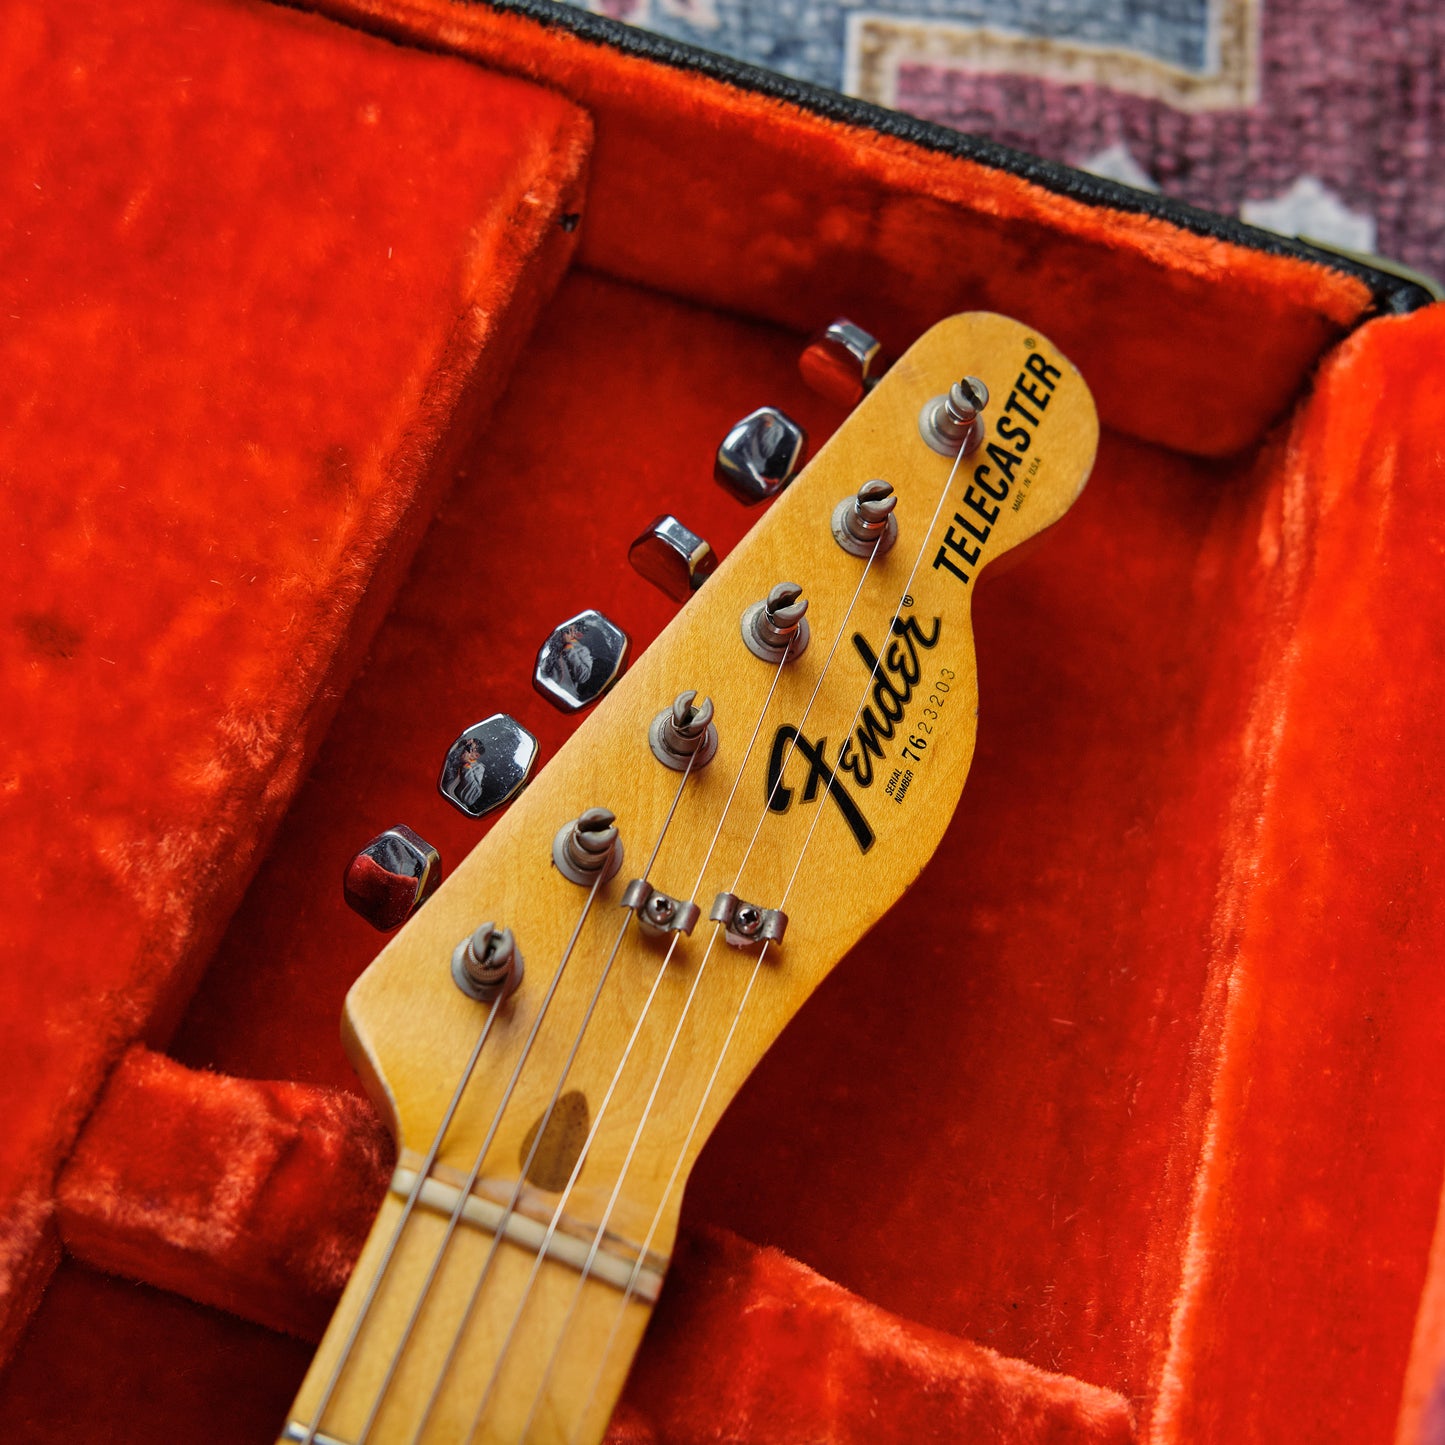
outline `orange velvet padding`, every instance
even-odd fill
[[[1397,1434],[1397,1445],[1441,1445],[1445,1440],[1445,1188],[1442,1190],[1431,1253],[1429,1271],[1417,1315]]]
[[[1332,361],[1289,438],[1210,502],[1182,471],[1158,474],[1106,444],[1093,482],[1048,549],[979,596],[980,748],[955,826],[913,898],[875,931],[864,952],[900,962],[908,980],[878,1005],[874,970],[851,961],[836,972],[751,1079],[706,1151],[691,1185],[692,1220],[715,1219],[784,1248],[885,1306],[1031,1359],[1043,1338],[1050,1363],[1135,1397],[1149,1438],[1166,1443],[1392,1441],[1414,1343],[1414,1442],[1438,1441],[1442,1372],[1439,1287],[1421,1303],[1445,1162],[1439,959],[1445,939],[1445,759],[1436,740],[1445,698],[1445,468],[1437,396],[1445,307],[1371,324]],[[956,1241],[950,1256],[876,1249],[879,1221],[895,1236]]]
[[[1292,434],[1244,461],[1210,466],[1137,438],[1218,453],[1254,439],[1366,300],[1348,277],[1071,202],[999,172],[870,135],[762,96],[613,53],[501,11],[418,4],[412,34],[551,79],[597,111],[602,140],[583,244],[595,265],[801,326],[852,306],[896,343],[934,313],[972,303],[1018,309],[1075,353],[1114,423],[1087,494],[1042,551],[979,591],[980,746],[959,817],[920,885],[833,974],[734,1103],[688,1187],[687,1232],[723,1224],[786,1252],[895,1315],[1126,1398],[1164,1444],[1390,1439],[1404,1378],[1429,1379],[1434,1325],[1418,1309],[1445,1162],[1445,1083],[1437,1067],[1445,766],[1432,743],[1441,709],[1439,312],[1366,328],[1330,366]],[[404,819],[457,859],[481,832],[435,797],[436,761],[460,725],[503,707],[553,748],[571,729],[529,687],[540,630],[585,605],[600,605],[646,644],[671,609],[621,562],[627,541],[655,511],[676,510],[725,550],[752,520],[708,479],[712,446],[743,410],[779,402],[822,437],[841,417],[800,390],[794,334],[586,273],[564,283],[484,443],[459,449],[569,248],[589,127],[565,99],[277,10],[192,0],[93,11],[25,2],[0,16],[0,196],[9,248],[0,345],[18,424],[0,431],[7,575],[16,596],[0,683],[13,741],[1,774],[15,963],[0,982],[7,1131],[0,1149],[0,1272],[13,1306],[44,1276],[52,1174],[108,1066],[143,1028],[158,1043],[243,887],[457,454],[463,475],[177,1033],[184,1064],[355,1089],[335,1035],[342,994],[378,941],[340,902],[340,867],[366,836]],[[198,1305],[67,1267],[0,1393],[0,1439],[178,1438],[270,1439],[306,1351]],[[643,1345],[627,1429],[708,1433],[707,1399],[660,1399],[652,1362],[683,1357],[692,1324],[681,1293]],[[200,1225],[201,1260],[142,1228],[123,1267],[198,1275],[216,1244],[237,1304],[270,1267]],[[859,1346],[751,1425],[853,1409],[806,1393],[879,1389],[863,1330],[837,1330]],[[224,1143],[233,1105],[271,1137],[308,1098],[228,1081],[194,1123],[200,1144]],[[101,1113],[72,1183],[142,1161],[150,1119]],[[770,1307],[726,1325],[761,1390],[787,1314]],[[68,1218],[119,1223],[101,1188]]]
[[[137,1045],[117,1065],[57,1185],[58,1226],[67,1251],[83,1262],[229,1310],[262,1324],[315,1340],[322,1334],[380,1204],[395,1160],[393,1142],[371,1108],[353,1093],[282,1082],[242,1080],[191,1070]]]
[[[1127,1408],[1118,1398],[897,1321],[780,1256],[716,1230],[680,1247],[675,1281],[661,1305],[677,1321],[676,1340],[694,1339],[699,1349],[680,1353],[672,1377],[637,1377],[608,1428],[607,1445],[660,1445],[696,1441],[791,1445],[803,1440],[878,1441],[895,1418],[910,1432],[892,1438],[951,1445],[960,1440],[1121,1445],[1130,1439]],[[180,1297],[97,1273],[68,1260],[58,1271],[35,1326],[23,1342],[0,1394],[0,1438],[17,1445],[82,1441],[119,1445],[151,1440],[206,1441],[208,1445],[270,1445],[308,1362],[311,1346]],[[807,1434],[793,1427],[803,1418],[814,1427]],[[796,1398],[805,1379],[816,1386]],[[960,1438],[960,1421],[973,1428]]]
[[[192,1070],[138,1047],[121,1060],[59,1184],[60,1228],[67,1247],[78,1259],[304,1337],[319,1338],[361,1245],[391,1171],[391,1144],[371,1110],[353,1094],[286,1083],[244,1081]],[[1120,1397],[891,1317],[772,1250],[761,1251],[727,1232],[712,1230],[684,1243],[677,1252],[656,1329],[664,1345],[645,1357],[608,1439],[619,1442],[717,1438],[786,1444],[805,1439],[876,1441],[876,1400],[886,1398],[895,1439],[1002,1438],[1024,1445],[1059,1440],[1121,1445],[1133,1438],[1129,1408]],[[21,1355],[18,1381],[0,1407],[0,1430],[25,1407],[27,1360]]]
[[[1439,1305],[1424,1291],[1445,1163],[1441,964],[1445,933],[1445,753],[1438,744],[1445,707],[1445,448],[1442,444],[1439,365],[1445,353],[1445,306],[1370,325],[1338,350],[1293,431],[1255,541],[1272,581],[1272,620],[1242,742],[1250,769],[1226,827],[1211,1005],[1217,1030],[1205,1144],[1193,1182],[1189,1225],[1153,1431],[1161,1445],[1207,1440],[1393,1440],[1413,1337],[1427,1358]]]
[[[67,1258],[55,1273],[41,1307],[7,1368],[0,1389],[0,1437],[10,1445],[140,1445],[161,1440],[186,1445],[272,1445],[314,1347],[221,1311],[200,1307],[181,1296],[94,1271]]]
[[[1127,1445],[1135,1439],[1130,1407],[1121,1396],[906,1322],[849,1293],[773,1249],[759,1250],[723,1230],[706,1230],[681,1238],[650,1335],[608,1432],[608,1445],[645,1445],[704,1440],[776,1445],[825,1440],[832,1445],[874,1445],[883,1440],[905,1442],[1007,1441],[1011,1445]]]
[[[1090,487],[1036,555],[981,587],[976,602],[981,698],[978,753],[958,817],[919,885],[837,969],[761,1065],[709,1142],[687,1191],[685,1225],[720,1224],[788,1254],[896,1315],[1125,1395],[1148,1424],[1156,1403],[1224,1412],[1193,1439],[1247,1439],[1256,1386],[1281,1398],[1274,1439],[1372,1441],[1397,1407],[1441,1176],[1432,988],[1417,967],[1445,934],[1425,882],[1445,851],[1432,801],[1445,776],[1423,737],[1441,673],[1428,639],[1441,634],[1430,378],[1445,311],[1368,327],[1286,439],[1249,464],[1223,469],[1106,434]],[[500,707],[535,729],[549,754],[575,725],[537,699],[528,677],[542,629],[584,605],[599,605],[645,645],[670,614],[669,603],[619,563],[629,537],[657,510],[674,509],[725,549],[752,519],[708,479],[710,451],[734,416],[767,400],[798,411],[818,437],[837,421],[796,380],[793,337],[586,274],[570,276],[540,325],[470,474],[459,482],[173,1045],[187,1064],[343,1086],[353,1079],[333,1033],[345,988],[374,951],[376,938],[342,906],[336,875],[359,839],[403,819],[455,858],[482,832],[435,796],[435,763],[459,726]],[[1335,918],[1288,895],[1307,876],[1357,932],[1343,954]],[[1277,913],[1279,937],[1243,955],[1242,919]],[[1290,827],[1300,833],[1288,860],[1261,868],[1257,842]],[[1258,1005],[1280,1036],[1241,1049],[1237,1029]],[[1340,853],[1332,829],[1371,818],[1371,846]],[[1400,672],[1373,612],[1399,607]],[[1280,713],[1275,703],[1309,657],[1309,692]],[[1347,1333],[1314,1300],[1355,1300]],[[1256,1294],[1208,1282],[1257,1267]],[[488,558],[496,538],[507,541],[504,588]],[[1224,1149],[1267,1094],[1274,1110]],[[1272,1219],[1268,1256],[1255,1261],[1260,1217]],[[1396,878],[1421,880],[1398,910]]]
[[[310,0],[316,7],[400,38],[436,45],[557,87],[586,106],[597,122],[597,149],[581,253],[588,266],[674,293],[809,331],[841,312],[871,329],[897,352],[940,317],[964,310],[994,310],[1025,319],[1048,334],[1087,376],[1106,425],[1176,449],[1223,457],[1255,444],[1301,390],[1321,352],[1370,309],[1370,292],[1358,278],[1316,263],[1198,235],[1166,221],[1065,196],[1004,170],[824,116],[792,103],[576,36],[562,17],[548,25],[506,8],[458,0]]]
[[[0,225],[6,260],[0,279],[0,552],[6,595],[0,706],[6,729],[0,857],[16,888],[5,922],[10,959],[0,977],[0,1090],[8,1104],[0,1155],[0,1353],[24,1317],[54,1257],[48,1239],[52,1177],[111,1062],[140,1031],[167,1032],[282,814],[445,481],[567,256],[590,135],[586,117],[559,96],[446,59],[405,51],[311,17],[261,5],[193,0],[55,6],[26,0],[0,12]]]

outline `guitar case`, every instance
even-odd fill
[[[1400,1442],[1445,1439],[1445,1078],[1438,960],[1445,945],[1444,505],[1445,314],[1420,287],[1352,260],[697,51],[546,0],[328,0],[303,10],[244,0],[14,1],[0,18],[0,305],[3,877],[9,878],[0,1055],[0,1440],[273,1440],[391,1174],[391,1145],[340,1047],[341,1000],[380,940],[342,901],[341,869],[368,837],[403,821],[457,862],[486,831],[435,792],[447,743],[478,716],[509,711],[553,754],[576,726],[531,688],[536,648],[558,620],[597,606],[645,647],[676,605],[622,563],[648,518],[670,511],[726,554],[756,518],[709,478],[715,447],[738,416],[772,403],[823,441],[846,413],[805,388],[795,358],[813,328],[846,314],[897,354],[937,319],[968,309],[1012,314],[1047,333],[1084,374],[1105,427],[1091,485],[1044,546],[978,593],[979,746],[959,814],[923,878],[827,979],[737,1096],[690,1179],[675,1261],[608,1441]]]

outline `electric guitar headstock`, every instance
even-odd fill
[[[297,1441],[599,1441],[665,1273],[687,1172],[714,1124],[756,1061],[837,960],[902,896],[934,851],[958,802],[974,750],[978,701],[970,604],[980,570],[1062,517],[1088,479],[1099,428],[1081,377],[1045,337],[1001,316],[978,312],[937,324],[897,361],[482,841],[353,986],[344,1021],[349,1050],[395,1130],[400,1152],[394,1184],[281,1438]],[[452,755],[450,787],[475,800],[510,793],[531,762],[516,734],[481,723]],[[739,487],[768,488],[742,437]],[[889,1008],[897,960],[879,959],[879,1007]],[[788,451],[788,438],[772,432],[767,452]]]

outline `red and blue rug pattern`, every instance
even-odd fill
[[[1036,0],[874,0],[865,7],[839,0],[588,0],[590,8],[694,44],[1291,235],[1392,258],[1440,277],[1445,273],[1445,7],[1436,0]]]

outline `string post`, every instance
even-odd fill
[[[722,892],[717,895],[709,915],[711,920],[724,926],[726,942],[735,947],[746,948],[761,943],[780,943],[787,928],[788,916],[783,911],[744,901],[731,892]]]
[[[608,881],[619,872],[623,859],[623,849],[614,814],[608,809],[597,807],[588,809],[577,818],[564,825],[555,836],[552,851],[553,861],[559,872],[570,881],[584,887]]]
[[[898,525],[895,513],[897,498],[892,486],[884,480],[873,479],[864,483],[855,495],[842,498],[832,513],[831,528],[835,541],[851,555],[867,558],[887,553],[897,541]]]
[[[694,771],[706,766],[716,754],[718,743],[718,732],[713,719],[713,704],[709,698],[697,703],[695,690],[686,690],[678,695],[671,706],[656,717],[649,728],[649,742],[654,755],[667,767],[680,772]]]
[[[742,615],[741,626],[743,640],[751,652],[763,661],[775,664],[793,660],[805,650],[811,637],[806,616],[808,602],[797,583],[784,582],[776,585],[763,600],[748,607]]]
[[[966,376],[953,384],[946,394],[932,398],[924,406],[919,417],[919,431],[928,447],[950,458],[974,452],[983,441],[984,423],[981,415],[989,400],[989,392],[984,382],[976,376]]]
[[[482,924],[469,936],[458,943],[452,954],[451,967],[453,979],[461,991],[479,1002],[490,1003],[510,996],[522,982],[524,963],[511,930],[489,921]]]

